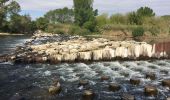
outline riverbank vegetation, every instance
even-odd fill
[[[170,17],[168,16],[156,16],[155,12],[150,8],[148,7],[142,7],[136,10],[137,11],[130,12],[126,14],[117,14],[109,15],[105,13],[103,14],[98,15],[98,10],[94,10],[92,6],[93,1],[91,0],[83,1],[85,0],[77,0],[79,1],[74,0],[74,9],[75,10],[66,8],[53,10],[48,12],[44,15],[44,17],[38,19],[42,24],[40,25],[39,23],[37,24],[43,27],[42,31],[43,30],[52,33],[69,34],[74,35],[72,34],[85,35],[89,35],[96,34],[112,36],[120,36],[131,37],[142,36],[144,35],[148,37],[156,36],[161,35],[169,35],[170,33],[170,20],[169,22]],[[42,23],[46,23],[46,25],[44,24]],[[86,3],[86,5],[83,4]]]
[[[146,36],[148,37],[164,35],[166,36],[170,34],[170,16],[166,15],[167,16],[156,16],[155,12],[150,8],[148,7],[142,7],[138,9],[135,11],[124,14],[115,14],[109,15],[106,13],[102,14],[98,14],[98,10],[97,9],[93,9],[93,0],[73,0],[74,8],[70,9],[66,7],[49,11],[43,16],[39,18],[38,18],[34,21],[32,21],[30,16],[28,15],[20,15],[19,13],[21,10],[20,5],[15,1],[11,1],[10,3],[6,3],[10,0],[2,0],[0,3],[2,5],[0,8],[0,30],[1,32],[16,33],[33,33],[36,29],[51,33],[61,34],[82,35],[93,35],[95,34],[111,36],[121,36],[127,37]]]
[[[32,21],[30,16],[28,15],[20,15],[19,12],[21,11],[21,7],[20,6],[17,2],[12,0],[13,1],[9,0],[0,0],[0,32],[3,33],[1,32],[12,33],[20,33],[25,34],[32,33],[36,30],[36,26],[34,21]]]

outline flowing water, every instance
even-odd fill
[[[166,100],[165,98],[170,96],[170,90],[167,88],[161,86],[161,80],[170,78],[170,60],[152,60],[150,61],[120,61],[102,62],[82,63],[65,63],[53,65],[47,64],[23,64],[15,65],[9,62],[0,64],[0,100],[4,100],[13,99],[17,93],[19,94],[27,100],[80,100],[82,96],[83,91],[86,89],[92,89],[95,93],[95,100],[121,100],[122,93],[126,93],[130,94],[135,95],[136,100]],[[21,45],[24,41],[28,40],[28,37],[17,37],[5,37],[0,39],[1,53],[8,53],[12,51],[16,45]],[[48,93],[48,89],[55,79],[60,79],[61,87],[62,85],[62,90],[60,94],[56,95],[51,95]],[[156,97],[148,97],[144,95],[144,86],[149,85],[147,84],[151,84],[157,86],[159,92]],[[112,82],[117,83],[121,85],[121,90],[117,92],[112,92],[108,90],[108,85]],[[129,83],[129,79],[133,77],[137,77],[141,79],[141,82],[139,86],[134,86]],[[152,72],[156,73],[157,80],[146,79],[145,76],[147,72]],[[89,80],[89,84],[84,87],[78,87],[79,80]],[[104,75],[111,77],[108,81],[101,81],[100,78]]]

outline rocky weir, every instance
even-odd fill
[[[107,39],[101,38],[88,38],[80,36],[76,36],[62,35],[46,33],[38,33],[33,35],[31,40],[26,42],[24,46],[22,48],[21,46],[17,47],[14,53],[5,57],[0,57],[2,60],[8,60],[12,61],[16,63],[54,63],[69,62],[73,62],[100,61],[111,61],[119,59],[124,60],[137,60],[156,59],[169,58],[170,52],[170,47],[169,43],[147,44],[149,43],[144,42],[128,41],[112,41]]]
[[[2,100],[16,100],[20,99],[33,100],[96,100],[169,100],[170,94],[170,60],[166,59],[162,60],[159,59],[168,58],[168,47],[169,43],[148,44],[144,42],[126,41],[115,41],[99,38],[96,39],[77,36],[62,35],[44,34],[35,34],[32,39],[28,41],[22,46],[18,46],[14,52],[5,56],[1,56],[1,61],[11,61],[15,63],[10,62],[0,63],[0,96]],[[139,56],[134,55],[120,56],[115,56],[112,58],[104,58],[103,50],[108,49],[114,50],[114,55],[116,55],[116,49],[122,47],[126,46],[126,49],[132,47],[132,46],[123,45],[123,43],[134,45],[147,45],[151,47],[151,49],[144,49],[152,51],[152,56],[148,57],[149,53],[144,54],[139,54]],[[69,61],[70,60],[64,60],[52,59],[50,58],[55,58],[55,55],[60,55],[62,59],[64,59],[64,53],[72,54],[64,51],[60,54],[59,51],[56,53],[57,50],[65,50],[62,48],[67,48],[71,45],[78,44],[79,49],[85,44],[89,44],[85,46],[87,50],[81,52],[80,50],[76,53],[78,57],[77,59]],[[80,54],[83,52],[91,52],[91,60],[79,60]],[[93,60],[93,53],[97,50],[102,50],[102,57],[98,60]],[[95,41],[97,41],[95,45],[98,48],[94,49],[88,49],[87,47],[91,45]],[[111,48],[114,43],[114,44],[119,43],[118,47]],[[48,54],[50,49],[54,50],[54,53]],[[78,61],[78,63],[60,63],[63,62],[75,62]],[[58,49],[63,44],[67,46]],[[138,61],[141,59],[152,59],[150,60],[144,60]],[[106,45],[99,46],[96,44],[104,44]],[[47,63],[58,63],[56,64],[45,64]],[[90,63],[83,63],[87,61],[90,61]],[[71,41],[80,41],[78,42],[69,42]],[[47,45],[50,47],[43,47]],[[154,58],[159,60],[152,60]],[[143,48],[138,50],[144,50]],[[101,61],[103,60],[109,60],[107,61]],[[113,42],[113,44],[109,43]],[[127,60],[129,61],[122,61]]]

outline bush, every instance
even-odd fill
[[[55,28],[57,29],[54,29],[52,33],[57,34],[65,34],[65,31],[61,29]]]
[[[57,23],[59,24],[48,24],[47,28],[44,30],[47,32],[57,34],[64,34],[68,33],[69,27],[71,27],[71,25],[67,24],[63,24]]]
[[[142,36],[144,35],[144,31],[143,27],[137,27],[139,28],[135,28],[132,32],[133,37],[137,37]]]
[[[125,16],[121,14],[113,14],[115,15],[111,15],[110,20],[111,23],[114,24],[127,24],[128,21],[126,20],[128,19],[127,16]]]
[[[101,27],[102,26],[107,24],[110,23],[110,19],[108,18],[108,14],[103,14],[96,17],[97,26]]]
[[[70,28],[68,32],[68,34],[75,35],[86,35],[90,34],[90,31],[86,29],[82,28],[78,26],[74,26],[70,27]]]
[[[151,31],[151,34],[155,36],[159,33],[160,33],[160,29],[158,27],[154,27],[154,26],[150,28],[149,31],[150,33]]]

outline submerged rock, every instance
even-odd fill
[[[85,90],[83,93],[82,100],[93,100],[95,95],[93,91],[89,90]]]
[[[170,96],[169,98],[168,96],[166,100],[170,100]]]
[[[25,98],[18,93],[17,93],[8,100],[26,100],[26,98]]]
[[[115,92],[120,90],[121,88],[121,86],[119,84],[115,83],[111,83],[109,86],[109,90]]]
[[[126,94],[126,93],[122,95],[122,99],[120,100],[135,100],[135,96],[134,96],[130,94]]]
[[[130,81],[131,84],[134,85],[139,85],[140,83],[140,79],[136,78],[131,78]]]
[[[61,87],[51,86],[50,85],[49,92],[52,96],[53,95],[60,93],[61,89]]]
[[[101,81],[105,81],[109,80],[110,77],[108,76],[101,76]]]
[[[80,86],[84,86],[89,84],[88,80],[80,80],[78,85]]]
[[[155,86],[145,86],[144,90],[145,94],[145,95],[150,96],[156,96],[158,94],[158,90],[157,89]]]
[[[166,79],[162,81],[162,85],[169,88],[170,90],[170,79]]]
[[[154,73],[147,73],[146,76],[147,79],[155,80],[156,78],[156,74]]]
[[[59,94],[61,91],[61,86],[58,80],[57,81],[56,80],[52,86],[50,86],[48,90],[51,95]]]

